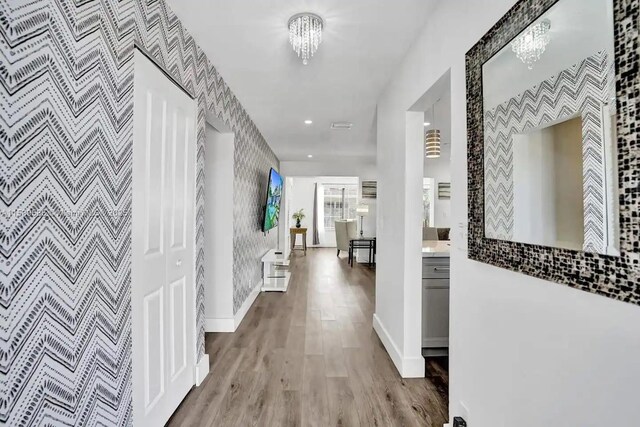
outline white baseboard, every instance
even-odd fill
[[[235,314],[234,319],[235,328],[234,331],[238,328],[247,313],[255,300],[260,293],[260,290],[262,286],[262,280],[256,284],[242,305]]]
[[[205,353],[197,363],[195,367],[195,385],[199,387],[209,373],[209,355]]]
[[[205,318],[205,332],[235,332],[260,292],[262,281],[260,281],[252,290],[245,301],[235,314],[233,318]]]
[[[393,340],[384,326],[381,322],[377,314],[373,314],[373,328],[382,342],[397,370],[402,378],[423,378],[425,373],[425,362],[423,357],[404,358]]]
[[[234,318],[205,318],[205,332],[235,332],[235,323]]]
[[[405,358],[403,360],[403,369],[402,378],[425,378],[425,361],[424,357],[420,356],[419,357]]]
[[[380,321],[379,317],[374,312],[373,319],[373,328],[382,342],[397,370],[402,377],[402,356],[396,345]]]

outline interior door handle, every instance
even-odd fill
[[[179,267],[182,265],[182,260],[180,259],[176,261],[176,266]]]
[[[448,267],[434,267],[434,271],[450,271],[450,268]]]

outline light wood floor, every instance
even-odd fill
[[[435,363],[428,364],[429,379],[401,379],[371,326],[374,307],[375,271],[363,266],[348,267],[345,257],[338,258],[334,249],[309,249],[306,257],[297,253],[291,258],[292,279],[287,293],[261,293],[234,334],[212,333],[206,335],[206,352],[210,355],[211,371],[203,384],[190,392],[170,421],[170,426],[295,426],[302,425],[325,426],[442,426],[447,420],[447,372]]]

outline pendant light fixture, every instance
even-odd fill
[[[440,129],[429,129],[425,131],[424,141],[425,147],[425,158],[436,158],[440,157],[441,151],[441,140]],[[432,107],[432,118],[431,123],[435,125],[435,102]]]
[[[289,38],[290,43],[293,49],[302,60],[303,65],[307,65],[309,60],[317,50],[322,40],[322,33],[324,26],[324,22],[322,18],[316,14],[305,12],[307,13],[299,13],[291,17],[288,22]]]

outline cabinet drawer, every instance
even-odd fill
[[[441,259],[431,260],[423,259],[422,268],[422,278],[450,278],[450,267],[449,263],[440,258]]]
[[[450,286],[450,280],[447,278],[442,278],[436,279],[430,278],[432,279],[422,279],[422,283],[423,289],[448,289]]]

